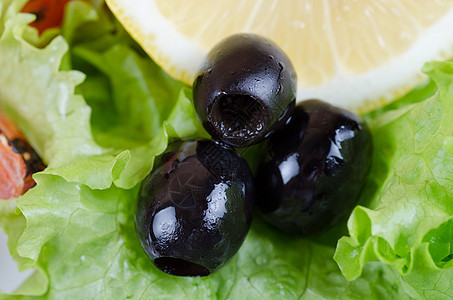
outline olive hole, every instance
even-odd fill
[[[211,273],[208,269],[198,264],[187,261],[183,259],[170,257],[161,257],[154,260],[154,265],[161,270],[166,273],[171,275],[182,276],[207,276]]]
[[[254,139],[257,136],[266,128],[269,121],[269,114],[268,109],[261,104],[261,102],[250,96],[244,95],[221,95],[215,99],[210,111],[209,117],[209,121],[214,127],[223,136],[230,141],[239,141],[240,143],[246,140]]]

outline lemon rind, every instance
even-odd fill
[[[335,105],[361,112],[366,112],[387,103],[408,91],[426,78],[421,72],[421,68],[425,62],[432,60],[441,60],[453,57],[453,8],[443,16],[443,17],[426,29],[407,51],[374,70],[358,74],[349,74],[338,71],[335,77],[319,85],[311,86],[298,86],[297,101],[315,98],[322,99]],[[175,27],[162,16],[154,1],[131,0],[127,1],[115,0],[106,0],[107,4],[133,38],[137,40],[154,61],[173,77],[187,84],[191,85],[208,49],[204,49],[178,32]],[[166,28],[165,32],[159,29]]]

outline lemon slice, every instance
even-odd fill
[[[107,4],[122,24],[156,62],[173,77],[191,85],[201,63],[212,46],[225,37],[238,32],[249,32],[263,35],[275,41],[290,57],[298,74],[298,100],[319,98],[340,106],[363,112],[379,106],[400,95],[420,82],[422,78],[420,70],[425,61],[453,57],[453,0],[426,1],[422,0],[364,0],[360,1],[296,0],[217,1],[207,0],[106,0]]]

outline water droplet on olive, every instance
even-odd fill
[[[246,161],[230,147],[211,141],[201,140],[199,141],[175,141],[169,144],[167,151],[156,159],[154,168],[143,181],[139,191],[135,215],[136,229],[141,245],[156,267],[169,274],[183,276],[206,276],[214,272],[230,260],[242,244],[249,229],[252,217],[255,191],[252,174]]]

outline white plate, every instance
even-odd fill
[[[11,293],[21,285],[33,272],[32,270],[28,270],[23,272],[19,272],[17,265],[11,256],[7,247],[7,236],[0,230],[0,291]]]

